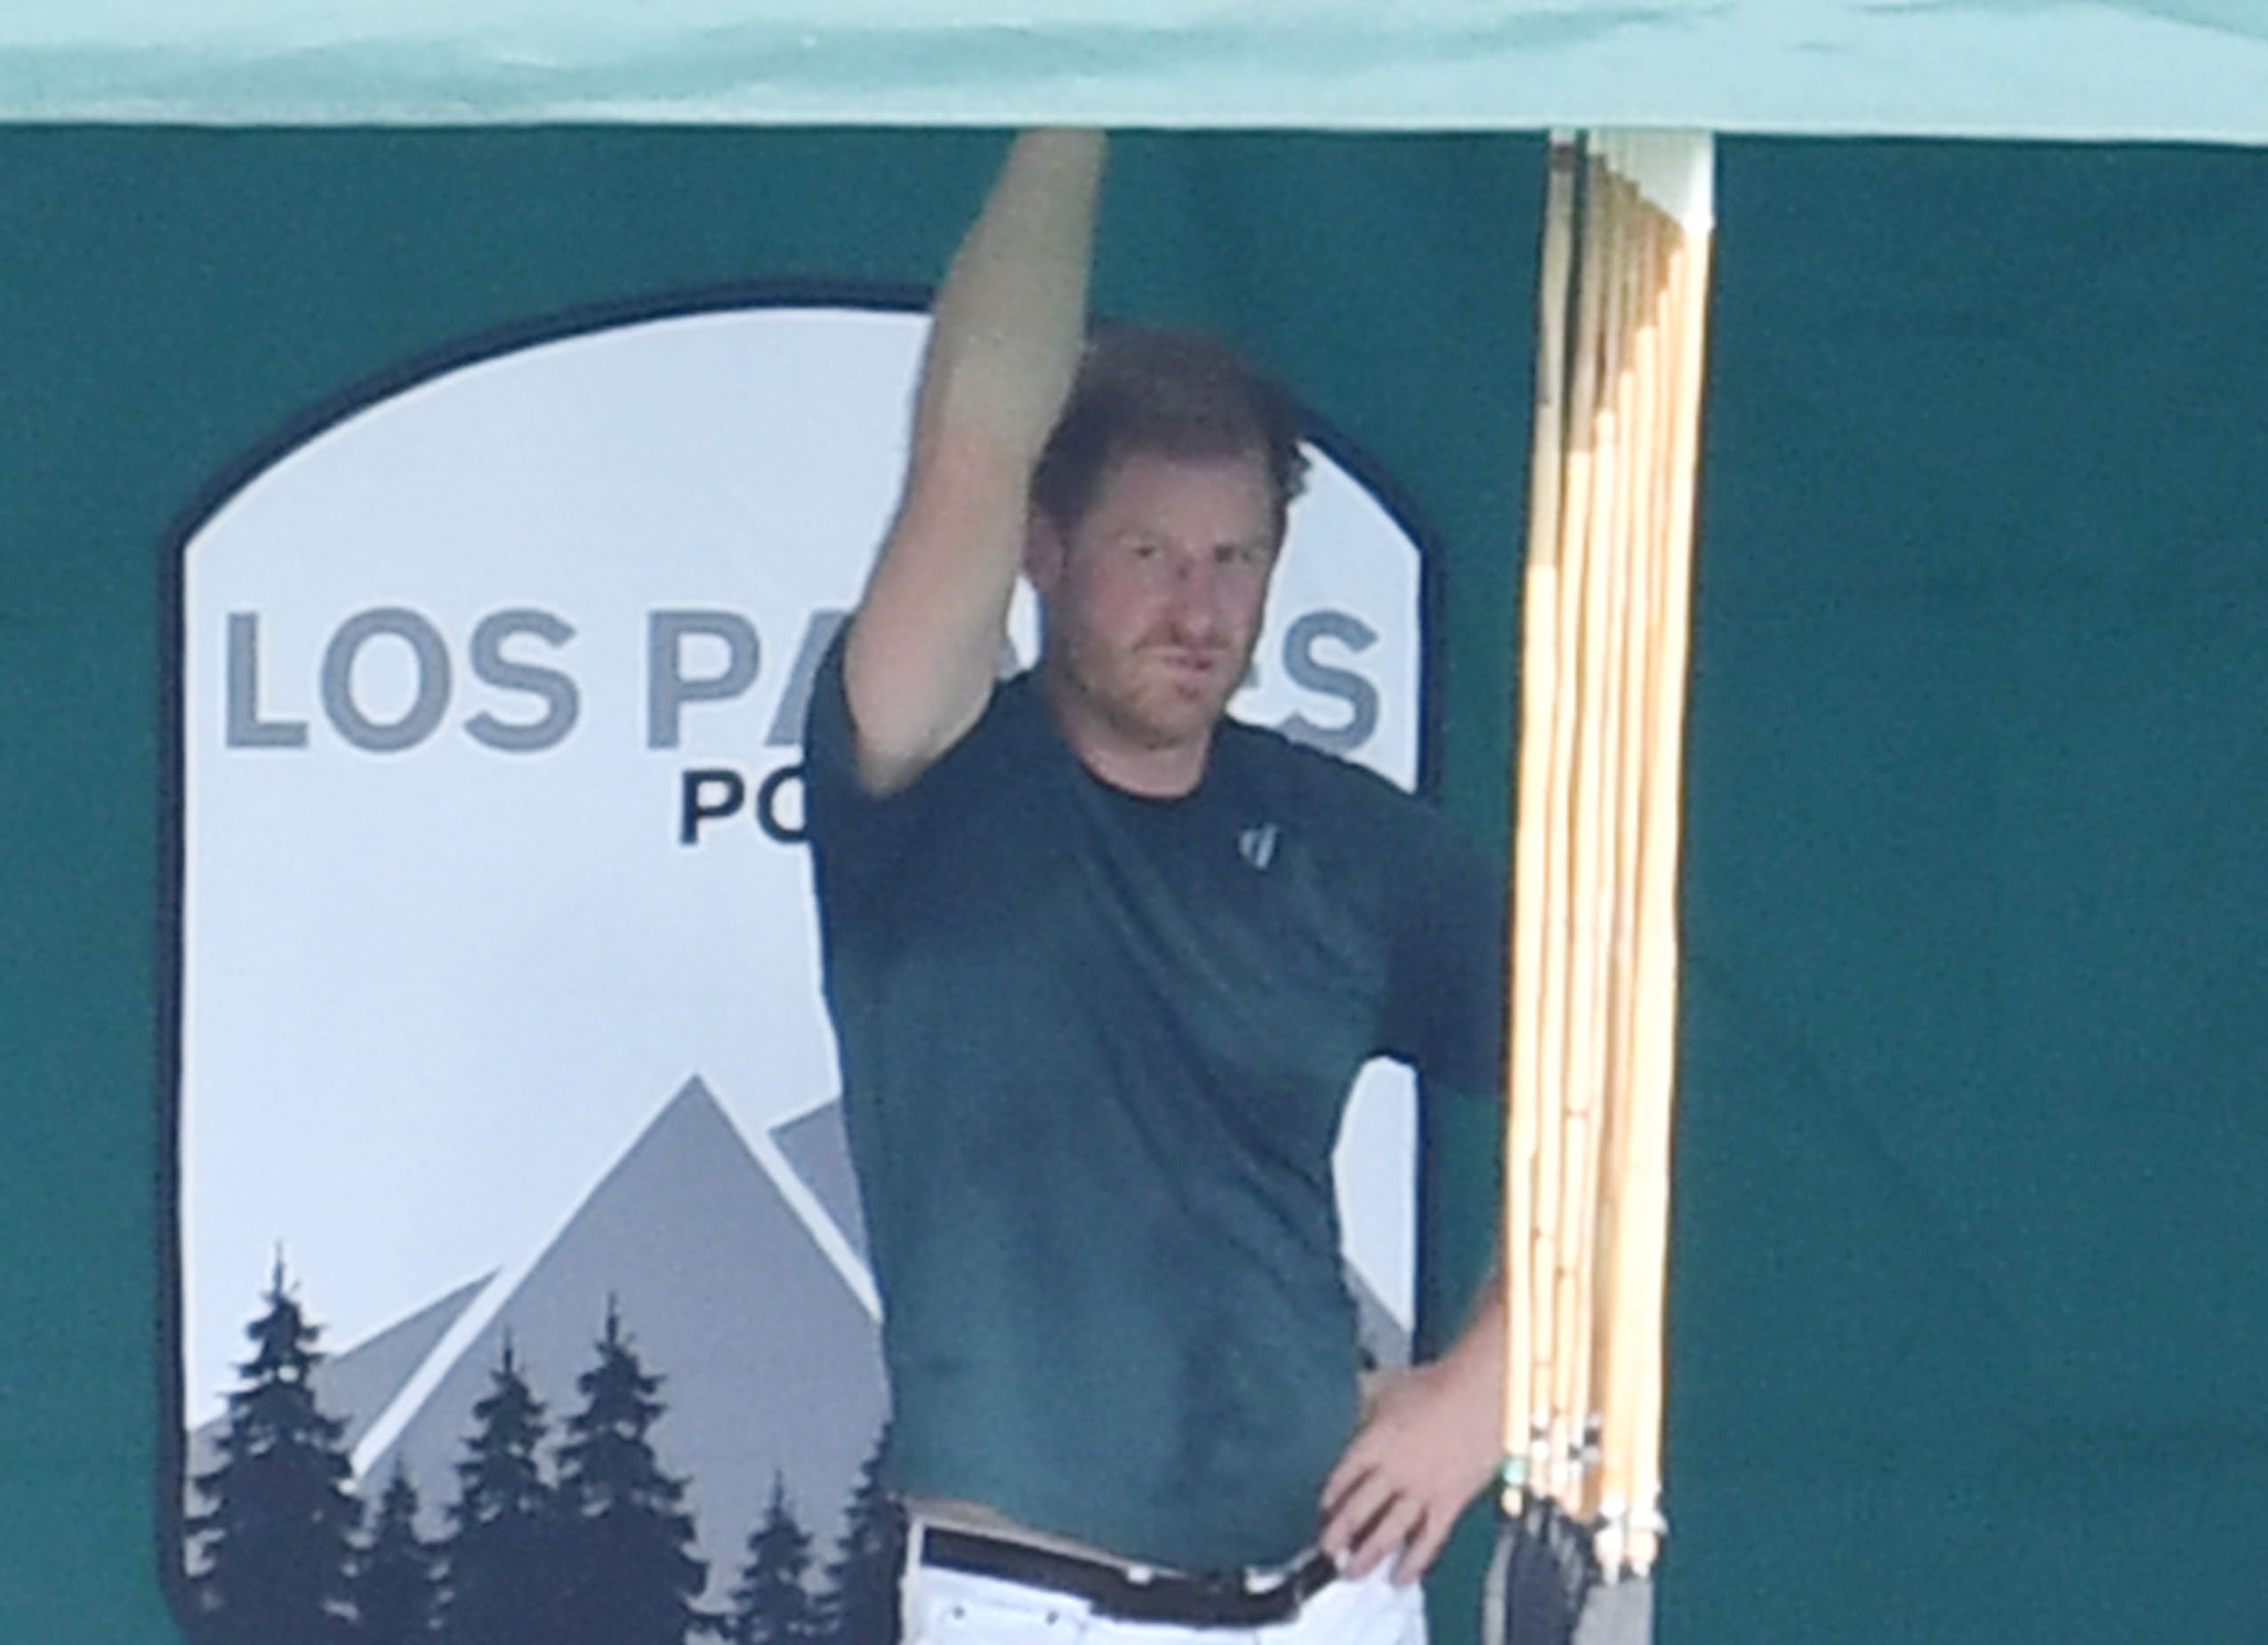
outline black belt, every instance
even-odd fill
[[[982,1534],[934,1526],[922,1529],[919,1558],[922,1564],[1015,1583],[1084,1599],[1098,1616],[1122,1620],[1202,1625],[1254,1627],[1285,1621],[1297,1615],[1306,1601],[1336,1578],[1339,1570],[1331,1557],[1318,1551],[1258,1588],[1244,1573],[1193,1574],[1148,1570]]]

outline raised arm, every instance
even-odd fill
[[[969,730],[989,700],[1025,541],[1029,481],[1073,381],[1083,338],[1095,205],[1105,145],[1100,132],[1043,130],[1020,137],[938,293],[916,402],[911,461],[898,510],[851,625],[845,656],[845,681],[864,784],[876,794],[907,786]]]

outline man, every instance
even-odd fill
[[[1421,1627],[1412,1583],[1496,1463],[1502,1299],[1492,1297],[1449,1355],[1359,1393],[1354,1313],[1341,1275],[1330,1158],[1349,1082],[1371,1055],[1401,1055],[1437,1083],[1493,1089],[1500,1012],[1500,907],[1493,888],[1427,810],[1371,774],[1223,717],[1250,662],[1301,463],[1290,404],[1215,343],[1157,334],[1103,341],[1081,364],[1100,136],[1051,131],[1022,137],[940,290],[921,381],[905,493],[856,615],[816,684],[807,750],[808,816],[848,1119],[880,1288],[893,1404],[892,1480],[913,1509],[905,1616],[918,1636],[1088,1630],[1121,1617],[1197,1628],[1286,1625],[1304,1640],[1404,1640]],[[996,685],[1007,609],[1020,570],[1042,599],[1045,654],[1033,674]]]

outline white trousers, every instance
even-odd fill
[[[921,1564],[919,1531],[911,1537],[902,1586],[904,1645],[1428,1645],[1422,1587],[1398,1586],[1391,1581],[1392,1560],[1364,1577],[1336,1580],[1309,1598],[1294,1618],[1258,1627],[1132,1621],[1097,1615],[1084,1599],[1010,1581]]]

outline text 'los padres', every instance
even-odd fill
[[[455,626],[407,606],[374,606],[346,614],[326,632],[272,631],[255,609],[227,613],[219,730],[226,750],[304,751],[318,736],[369,756],[401,756],[451,734],[502,755],[536,755],[566,742],[582,721],[586,682],[574,668],[580,625],[559,613],[532,606],[504,606]],[[745,748],[796,749],[818,662],[849,614],[839,608],[808,611],[791,645],[774,650],[744,611],[688,606],[644,612],[639,679],[620,680],[614,670],[591,688],[639,692],[645,750],[678,750],[697,716],[732,714],[732,742]],[[1341,609],[1302,611],[1282,627],[1274,658],[1256,658],[1245,691],[1272,665],[1281,669],[1300,703],[1274,723],[1287,734],[1339,754],[1356,753],[1378,729],[1379,686],[1358,666],[1379,636],[1363,618]],[[800,806],[784,798],[800,774],[790,765],[760,774],[711,766],[680,773],[680,839],[694,845],[709,824],[744,811],[774,839],[800,838]],[[1004,673],[1022,665],[1011,648],[1003,654]]]

